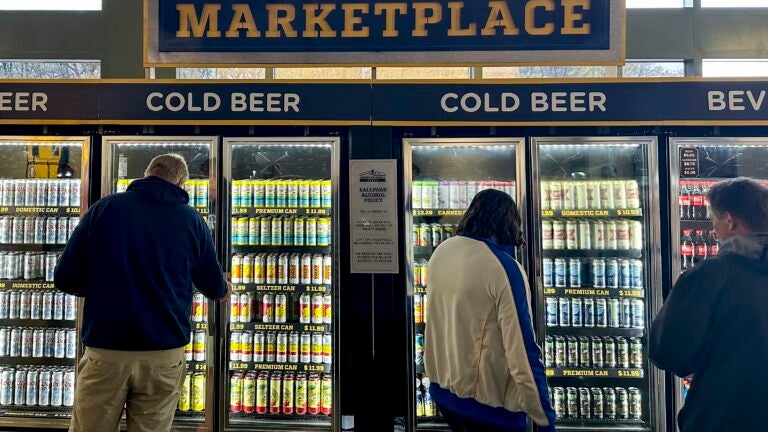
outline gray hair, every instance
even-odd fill
[[[174,184],[187,181],[189,178],[189,172],[186,162],[182,156],[178,154],[170,153],[157,156],[150,162],[145,171],[145,176],[156,176]]]
[[[755,233],[768,233],[768,188],[760,182],[747,178],[741,177],[721,181],[712,186],[707,194],[711,209],[718,215],[727,212],[746,225],[748,229]]]

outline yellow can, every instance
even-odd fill
[[[322,180],[312,180],[310,183],[310,208],[320,208],[322,200]]]
[[[331,180],[322,180],[321,185],[321,208],[332,208],[332,185]]]
[[[205,407],[205,402],[206,380],[204,373],[197,373],[193,375],[192,380],[191,398],[192,400],[192,411],[199,412],[204,411]]]
[[[192,373],[187,373],[184,380],[178,404],[178,410],[183,411],[189,411],[191,407],[190,402],[190,395],[191,387]]]

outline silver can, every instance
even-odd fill
[[[56,253],[49,252],[45,256],[45,282],[54,282],[54,275],[58,257]]]
[[[55,180],[49,180],[46,182],[47,192],[46,201],[46,205],[50,207],[54,207],[59,205],[58,197],[59,193],[59,182]]]
[[[67,294],[65,295],[64,314],[64,320],[72,321],[76,320],[77,314],[77,296]]]
[[[75,216],[68,218],[67,235],[67,240],[71,237],[80,221],[80,217]]]
[[[74,390],[75,386],[75,373],[73,369],[68,369],[64,372],[64,376],[62,390],[62,402],[65,407],[72,407],[74,404],[74,398],[75,394]]]
[[[255,332],[253,336],[253,362],[264,362],[265,356],[265,336],[264,332]]]
[[[56,244],[66,244],[68,237],[68,218],[64,217],[57,218],[56,235]]]
[[[23,369],[17,369],[15,373],[14,382],[14,405],[25,405],[26,396],[27,378],[27,371]]]
[[[47,203],[47,184],[46,180],[38,180],[36,183],[35,206],[40,207],[45,207]]]
[[[43,329],[35,329],[33,333],[32,350],[32,357],[36,358],[40,358],[44,357],[44,351],[45,333]]]
[[[0,319],[8,319],[9,311],[9,293],[4,290],[0,292]]]
[[[17,328],[12,328],[10,332],[9,341],[9,356],[13,358],[21,357],[22,333],[21,329]]]
[[[579,220],[578,223],[578,229],[577,233],[578,243],[578,249],[583,251],[587,251],[592,249],[592,238],[589,221],[585,220]]]
[[[29,319],[31,310],[31,293],[28,291],[22,291],[19,296],[19,319]]]
[[[54,358],[65,358],[66,354],[66,343],[67,331],[64,329],[57,329],[55,334],[54,349]]]
[[[311,359],[312,363],[319,364],[323,364],[323,356],[322,351],[323,337],[321,333],[311,333],[311,342],[312,348]]]
[[[65,357],[73,360],[76,356],[77,348],[77,335],[75,329],[69,329],[66,331],[65,348]]]
[[[42,294],[38,291],[36,291],[31,294],[30,303],[30,319],[37,320],[42,319]]]
[[[24,230],[25,218],[16,216],[11,219],[11,243],[16,244],[24,244]]]
[[[81,183],[80,179],[72,179],[69,186],[70,188],[70,206],[76,207],[80,207],[81,195]]]
[[[8,295],[8,319],[19,319],[19,295],[20,295],[18,291],[10,291]]]
[[[301,333],[300,338],[300,350],[299,348],[300,356],[300,362],[306,364],[311,363],[311,335],[308,333]]]
[[[13,404],[14,400],[14,380],[15,370],[8,368],[1,371],[0,376],[0,405],[8,406]]]
[[[53,320],[63,320],[64,316],[65,294],[61,292],[56,292],[54,295]]]
[[[5,206],[13,206],[14,204],[13,200],[14,190],[14,185],[13,180],[7,179],[2,179],[0,182],[0,205]]]
[[[34,244],[35,232],[35,217],[31,216],[27,216],[29,217],[23,218],[23,244]]]
[[[0,357],[4,357],[8,356],[9,350],[9,334],[10,332],[8,328],[2,327],[0,330]]]
[[[53,370],[51,378],[51,398],[50,405],[56,407],[62,406],[63,398],[63,382],[64,372],[61,370]]]
[[[14,199],[13,206],[23,206],[25,197],[26,185],[26,180],[14,180],[13,186],[14,190]]]
[[[299,363],[299,334],[295,332],[291,332],[288,337],[288,362],[293,363]]]
[[[54,357],[54,353],[55,339],[56,329],[49,328],[45,330],[44,349],[44,358],[50,358]]]
[[[276,359],[275,361],[279,363],[283,363],[287,362],[288,340],[288,336],[286,332],[281,332],[277,334],[276,343]]]
[[[59,194],[58,195],[59,206],[64,207],[72,205],[70,201],[71,195],[70,186],[68,180],[59,180],[60,184],[58,190]]]
[[[11,217],[7,216],[0,216],[0,244],[10,244],[12,235],[12,224]]]
[[[45,240],[45,244],[56,244],[57,236],[57,230],[58,222],[56,217],[49,217],[46,219]]]
[[[51,388],[51,371],[47,370],[40,371],[39,380],[38,404],[41,406],[47,406],[50,404]]]
[[[24,255],[23,264],[23,277],[26,281],[34,278],[34,253],[30,252],[26,252]]]
[[[28,328],[23,328],[21,332],[21,357],[27,358],[32,356],[33,330]]]
[[[36,205],[36,198],[38,186],[37,182],[33,180],[25,180],[24,206],[30,207]]]

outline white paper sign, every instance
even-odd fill
[[[397,187],[397,167],[396,160],[350,160],[350,219],[351,273],[399,273],[398,240]]]

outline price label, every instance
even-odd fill
[[[546,373],[544,374],[548,377],[551,377],[555,375],[555,371],[552,369],[546,369]]]
[[[321,365],[305,365],[304,369],[308,372],[323,372],[325,371],[325,367]]]
[[[208,326],[207,327],[207,323],[203,322],[198,322],[196,323],[195,324],[195,329],[200,330],[207,330]]]
[[[79,207],[69,207],[66,209],[66,213],[71,214],[80,214],[81,210]],[[55,213],[55,210],[54,211]]]
[[[437,214],[441,216],[460,216],[464,214],[464,210],[438,210]]]
[[[426,294],[426,288],[424,287],[416,287],[415,289],[414,287],[414,292],[417,294]]]
[[[617,216],[641,216],[642,214],[641,210],[639,209],[617,209],[616,212]]]
[[[323,325],[308,325],[304,327],[306,331],[315,332],[325,332],[327,328]]]
[[[641,376],[641,371],[639,370],[618,370],[617,373],[618,377],[636,378],[640,378]]]
[[[555,288],[545,288],[544,293],[546,295],[555,295],[556,293],[556,292]]]
[[[305,291],[308,292],[312,292],[325,293],[328,289],[324,286],[319,286],[309,285],[311,286],[306,286]]]
[[[0,207],[0,213],[10,213],[10,208],[8,207]]]
[[[620,290],[618,294],[622,297],[643,297],[643,292],[640,290]]]
[[[234,285],[232,290],[235,292],[241,292],[246,291],[246,286],[244,285]]]
[[[542,210],[541,214],[543,218],[544,217],[553,217],[554,215],[554,211],[550,210]]]
[[[305,209],[305,214],[310,215],[323,215],[327,214],[327,210],[322,208],[309,208]]]
[[[239,208],[234,208],[232,209],[232,213],[233,215],[237,215],[246,214],[248,210],[245,208],[237,207]]]
[[[233,362],[231,363],[230,364],[230,369],[244,370],[249,368],[247,363]]]
[[[431,216],[435,213],[431,210],[413,210],[413,215],[416,216]]]
[[[196,363],[194,366],[194,370],[197,371],[204,371],[207,369],[207,365],[203,363]]]
[[[230,326],[231,330],[242,330],[245,328],[244,324],[240,323],[231,323]]]
[[[0,289],[4,289],[7,288],[7,283],[5,282],[0,282]]]

